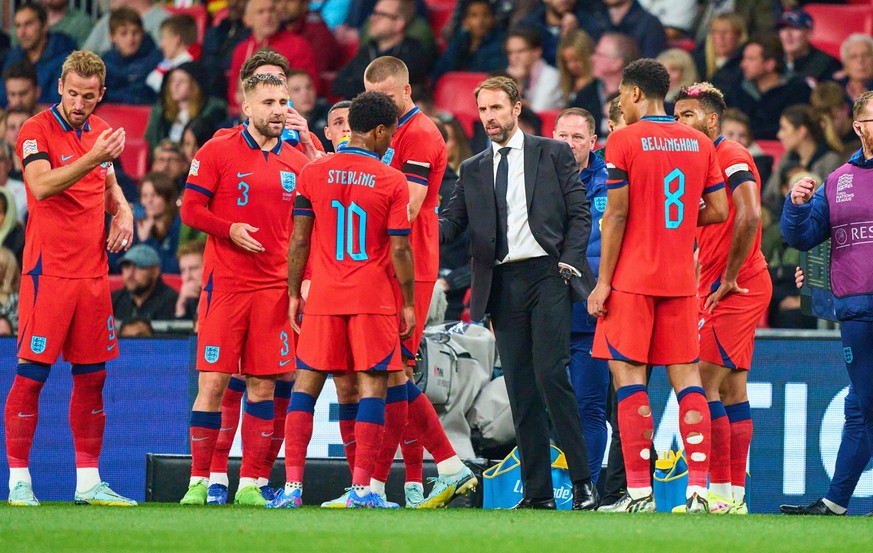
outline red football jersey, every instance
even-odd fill
[[[697,292],[694,249],[700,200],[704,194],[719,190],[724,186],[712,141],[702,133],[678,123],[668,116],[651,116],[609,135],[606,151],[606,160],[609,173],[607,187],[611,189],[628,186],[629,202],[627,224],[612,284],[613,288],[625,292],[655,296],[694,296]]]
[[[312,268],[311,286],[306,306],[306,313],[319,315],[370,314],[397,314],[392,286],[392,271],[389,235],[405,235],[410,233],[407,210],[409,201],[408,186],[402,174],[381,162],[375,153],[356,148],[347,148],[338,153],[310,163],[301,174],[294,214],[315,217],[309,263]]]
[[[386,158],[390,165],[404,174],[408,182],[418,186],[423,185],[429,187],[417,217],[413,222],[410,239],[415,259],[415,276],[417,281],[434,281],[438,278],[439,264],[439,235],[438,212],[439,199],[438,195],[447,164],[447,154],[445,142],[435,124],[415,106],[398,120],[398,128],[392,139],[391,148]]]
[[[729,212],[727,220],[723,223],[705,226],[698,229],[698,239],[700,272],[699,295],[707,295],[717,289],[725,270],[733,236],[734,222],[736,211],[732,199],[732,192],[741,184],[748,181],[753,181],[757,192],[760,198],[761,179],[753,159],[748,150],[737,142],[720,137],[715,142],[717,158],[723,174],[723,180],[727,184],[725,192],[728,200]],[[738,280],[742,280],[767,269],[767,263],[761,251],[761,227],[759,223],[755,239],[738,275]]]
[[[28,213],[22,271],[27,273],[69,278],[93,278],[108,274],[105,223],[105,196],[107,173],[112,170],[112,163],[104,163],[96,167],[76,183],[61,193],[39,201],[33,195],[29,185],[26,186]],[[101,133],[110,126],[97,116],[91,115],[81,130],[77,131],[65,121],[55,105],[27,120],[20,129],[16,147],[18,155],[24,166],[33,161],[41,159],[48,160],[53,170],[68,165],[89,152]]]
[[[189,171],[183,203],[191,200],[191,194],[202,194],[208,198],[208,208],[211,213],[227,223],[246,223],[260,230],[251,234],[266,250],[259,253],[251,253],[234,244],[228,236],[209,235],[204,255],[203,286],[206,291],[241,292],[287,286],[287,255],[292,227],[292,212],[299,172],[309,161],[304,155],[280,141],[268,152],[262,150],[247,129],[241,128],[210,140],[198,151]]]

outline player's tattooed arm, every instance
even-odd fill
[[[311,248],[311,235],[314,219],[311,215],[294,215],[294,225],[288,251],[288,282],[289,304],[289,317],[292,327],[296,332],[300,332],[299,322],[302,315],[305,304],[301,291],[304,274]]]
[[[133,216],[131,208],[124,196],[113,171],[107,174],[106,182],[105,199],[106,212],[112,216],[109,234],[107,240],[107,248],[112,254],[129,249],[133,241]]]

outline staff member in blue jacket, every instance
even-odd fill
[[[588,315],[585,301],[574,303],[571,331],[571,348],[570,375],[579,408],[592,479],[596,484],[605,452],[607,436],[606,423],[606,408],[610,377],[607,361],[593,358],[591,352],[596,320]],[[594,276],[598,274],[601,238],[600,224],[606,204],[606,192],[607,169],[604,161],[592,151],[597,139],[595,132],[595,119],[586,109],[570,108],[563,111],[556,120],[553,137],[569,144],[579,166],[580,178],[591,204],[591,230],[586,255]]]
[[[795,184],[786,199],[781,221],[782,234],[790,246],[805,251],[831,238],[831,284],[835,299],[836,314],[841,323],[843,353],[851,384],[851,392],[846,402],[846,424],[831,486],[826,497],[806,506],[784,505],[780,508],[785,514],[844,515],[860,475],[871,457],[870,445],[873,441],[873,269],[873,178],[873,92],[867,91],[856,100],[853,110],[853,128],[862,141],[862,148],[845,164],[829,175],[824,185],[814,192],[815,182],[808,178],[802,179]],[[867,447],[865,455],[857,453]]]

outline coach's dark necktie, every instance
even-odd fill
[[[497,169],[494,190],[496,199],[497,211],[496,245],[495,254],[496,261],[502,261],[508,253],[508,239],[507,235],[508,227],[508,206],[507,202],[508,180],[508,156],[511,148],[505,147],[499,149],[500,158]]]

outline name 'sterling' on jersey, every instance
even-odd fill
[[[376,179],[375,175],[358,171],[344,170],[330,170],[328,173],[328,184],[355,185],[365,186],[370,188],[374,188],[376,183]]]

